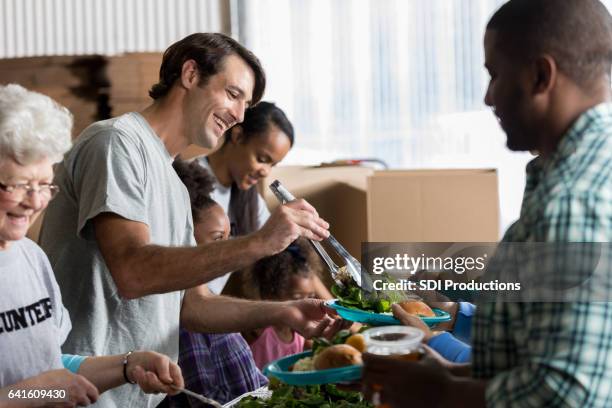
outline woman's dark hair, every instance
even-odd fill
[[[310,245],[304,238],[299,238],[283,251],[275,255],[261,259],[255,263],[251,271],[253,281],[259,293],[260,298],[265,299],[279,299],[286,291],[290,289],[291,279],[293,276],[310,277],[315,273],[316,254],[314,254]]]
[[[242,127],[243,142],[247,142],[251,138],[264,135],[272,125],[278,127],[289,139],[291,147],[294,143],[294,130],[291,123],[283,111],[274,104],[274,103],[263,101],[252,107],[246,110],[243,122],[235,126]],[[236,236],[249,234],[258,228],[257,221],[257,217],[259,210],[259,201],[257,189],[253,187],[245,191],[239,189],[235,183],[233,183],[230,197],[229,210],[229,216],[232,221],[232,235]],[[231,142],[231,129],[226,132],[224,146]]]
[[[240,124],[236,125],[242,128],[243,132],[243,136],[245,141],[249,139],[266,133],[271,125],[274,125],[287,135],[290,141],[290,145],[293,146],[294,140],[294,131],[293,126],[283,111],[272,102],[262,101],[256,105],[245,110],[244,119]],[[224,145],[231,141],[231,129],[226,132]]]
[[[202,211],[219,204],[212,199],[210,195],[214,188],[215,179],[207,170],[195,161],[187,162],[177,157],[172,164],[178,176],[185,185],[188,191],[190,199],[193,221],[196,223],[201,221],[200,215]]]
[[[167,94],[175,82],[181,75],[183,64],[189,60],[194,60],[197,64],[200,77],[199,86],[205,86],[209,78],[219,72],[222,68],[226,57],[230,55],[236,55],[243,59],[254,73],[255,81],[252,97],[251,104],[255,104],[262,98],[266,84],[266,77],[260,62],[256,56],[232,38],[220,33],[194,33],[171,45],[164,53],[159,75],[159,82],[153,86],[149,92],[150,98],[157,99]]]

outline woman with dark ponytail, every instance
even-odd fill
[[[245,235],[257,230],[264,224],[270,215],[264,200],[257,192],[256,185],[259,180],[267,176],[272,168],[286,156],[294,142],[294,128],[284,112],[273,103],[263,101],[246,110],[243,122],[234,126],[226,132],[223,145],[209,156],[198,159],[199,164],[208,168],[217,180],[211,197],[224,208],[231,221],[231,236]],[[208,283],[209,289],[214,293],[220,294],[229,278],[228,274]],[[317,277],[315,286],[319,297],[326,298],[332,297]]]
[[[228,211],[232,225],[232,235],[236,236],[249,234],[260,228],[267,219],[269,214],[264,202],[257,192],[255,186],[260,179],[266,177],[269,173],[271,168],[284,158],[294,143],[294,132],[293,127],[283,111],[273,103],[267,102],[260,102],[255,106],[245,111],[244,121],[226,132],[224,142],[221,148],[207,157],[207,162],[218,180],[218,186],[213,197],[225,195],[225,203],[229,198]]]

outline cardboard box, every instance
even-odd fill
[[[74,117],[73,136],[77,135],[87,126],[98,118],[98,102],[95,97],[83,93],[83,88],[89,88],[95,86],[89,83],[88,69],[95,70],[92,66],[88,68],[78,64],[82,57],[35,57],[31,58],[5,59],[0,61],[0,84],[13,83],[18,83],[30,90],[45,94],[70,110]]]
[[[273,169],[270,175],[260,185],[262,194],[270,210],[278,206],[278,201],[268,187],[275,179],[279,180],[297,197],[305,199],[316,208],[319,214],[330,223],[332,233],[345,247],[352,254],[359,259],[361,250],[361,242],[367,240],[367,198],[366,194],[367,178],[374,173],[373,169],[359,166],[327,167],[280,166]]]
[[[496,242],[499,238],[499,207],[497,173],[494,169],[460,170],[422,170],[376,171],[370,168],[357,166],[327,167],[279,166],[260,184],[260,191],[271,210],[279,204],[267,186],[277,178],[297,197],[304,198],[312,204],[323,218],[330,222],[332,234],[357,258],[361,259],[361,242]]]
[[[367,198],[368,213],[367,217],[368,241],[373,242],[496,242],[499,238],[499,206],[497,172],[493,168],[480,170],[422,170],[377,172],[368,179]]]

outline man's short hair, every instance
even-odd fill
[[[495,30],[498,34],[498,43],[501,52],[523,61],[529,61],[543,53],[550,54],[555,60],[560,70],[583,89],[591,89],[603,78],[609,78],[612,65],[612,19],[606,7],[598,0],[510,0],[498,9],[488,23],[487,30]]]
[[[159,76],[159,82],[152,87],[148,94],[154,99],[161,98],[167,94],[175,82],[181,75],[183,64],[189,60],[194,60],[197,65],[200,77],[200,86],[204,86],[210,77],[216,74],[222,69],[225,58],[230,55],[238,55],[253,70],[255,81],[252,97],[251,105],[255,104],[262,98],[266,84],[266,77],[260,62],[256,56],[232,38],[220,33],[194,33],[171,45],[164,53]]]

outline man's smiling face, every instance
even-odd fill
[[[224,58],[222,69],[216,74],[212,76],[204,83],[190,89],[185,102],[186,117],[185,130],[191,143],[206,148],[214,148],[223,134],[234,125],[243,121],[245,109],[249,106],[255,81],[253,70],[238,55],[230,55]]]

